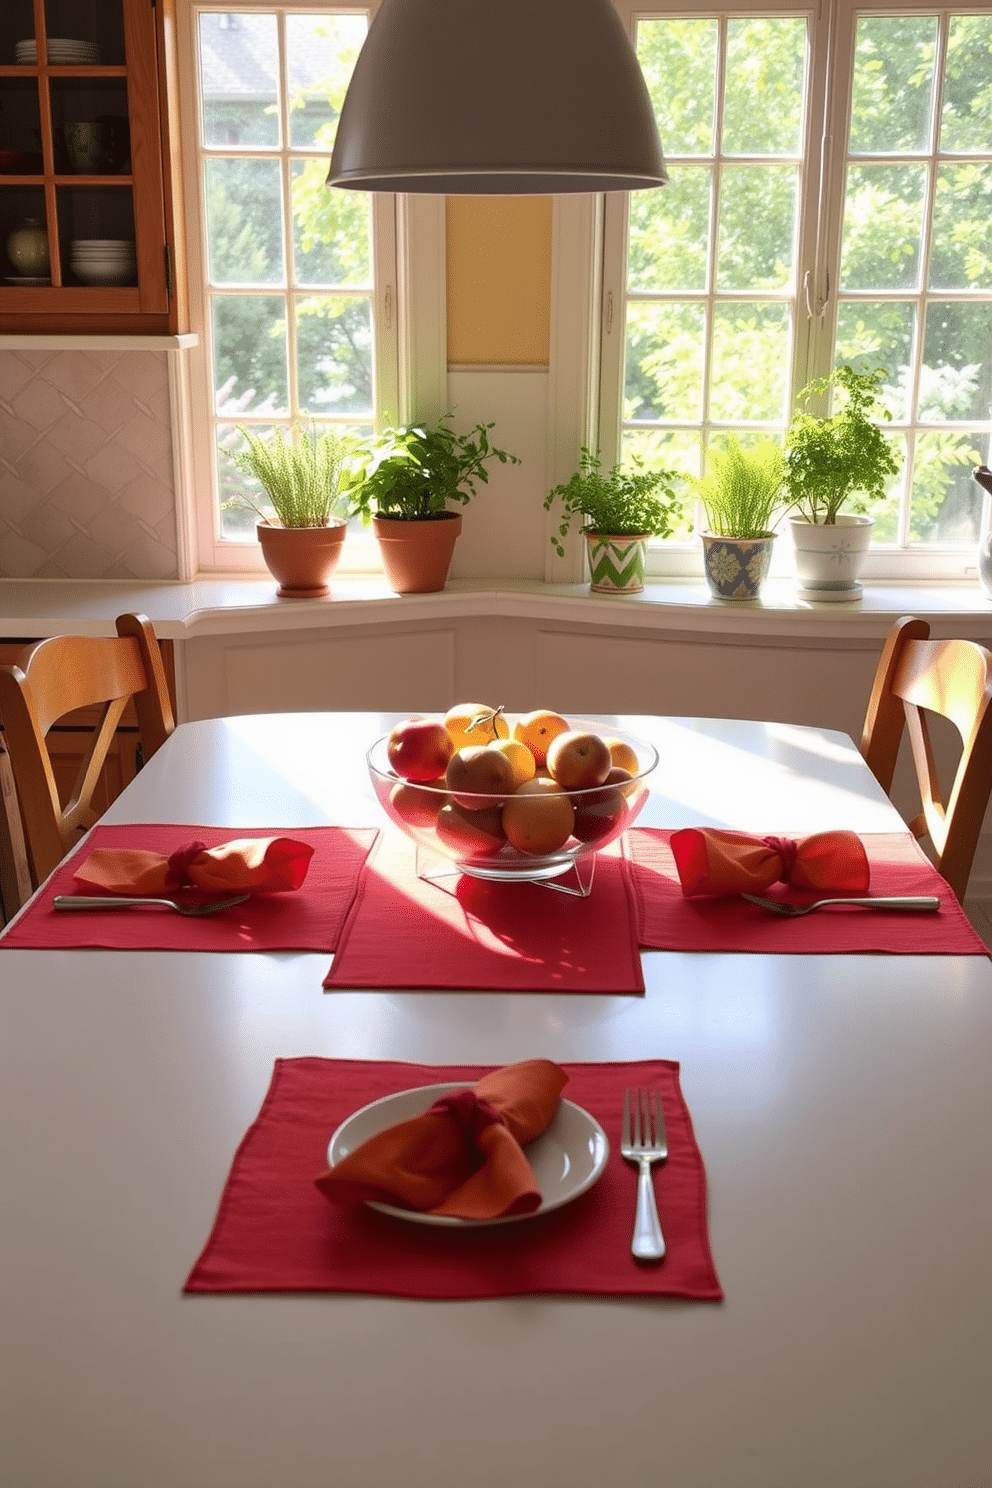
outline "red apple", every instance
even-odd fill
[[[514,772],[511,762],[504,753],[487,745],[466,747],[453,754],[447,766],[445,782],[455,801],[470,810],[490,804],[475,799],[480,796],[495,798],[491,804],[497,805],[514,791]]]
[[[439,813],[448,798],[444,791],[430,786],[420,786],[401,781],[392,788],[389,799],[390,812],[408,826],[423,829],[430,829],[434,827]]]
[[[601,789],[590,790],[577,795],[573,803],[577,808],[581,805],[587,806],[599,803],[608,798],[613,788],[619,789],[625,796],[631,794],[631,788],[637,785],[626,769],[614,766],[608,773],[604,781]]]
[[[496,852],[504,845],[506,839],[501,822],[501,808],[496,806],[478,811],[466,810],[453,801],[448,801],[438,813],[435,830],[439,841],[461,858]]]
[[[612,767],[610,752],[602,738],[593,733],[570,730],[557,736],[549,745],[547,759],[548,769],[553,779],[565,790],[582,790],[601,785],[606,779]]]
[[[581,842],[592,843],[617,835],[628,815],[628,806],[622,791],[615,787],[604,788],[590,793],[590,798],[580,797],[573,801],[575,812],[573,834]]]
[[[386,752],[392,769],[406,781],[425,782],[436,780],[443,776],[453,751],[452,741],[443,724],[435,720],[420,718],[411,718],[394,727],[388,738]]]

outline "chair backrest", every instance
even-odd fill
[[[861,744],[862,753],[883,789],[889,794],[904,728],[908,732],[923,811],[908,824],[916,837],[929,836],[935,851],[936,865],[959,899],[963,901],[992,786],[992,652],[965,639],[931,640],[929,623],[909,616],[895,623],[886,640],[870,697]],[[935,766],[927,713],[941,715],[953,724],[961,741],[961,755],[945,805]]]
[[[118,725],[129,702],[134,702],[144,758],[150,757],[173,731],[174,720],[161,654],[151,623],[143,616],[128,614],[117,618],[118,637],[56,636],[25,648],[18,665],[0,666],[0,715],[36,888],[99,815],[91,802]],[[69,712],[97,707],[101,709],[67,805],[61,805],[46,738],[52,726]]]

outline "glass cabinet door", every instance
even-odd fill
[[[4,19],[0,41],[0,330],[50,329],[169,330],[169,238],[165,218],[155,9],[145,0],[2,0]]]

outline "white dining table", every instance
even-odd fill
[[[0,950],[0,1484],[7,1488],[592,1488],[677,1484],[681,1488],[986,1488],[992,1477],[992,970],[985,956],[643,954],[644,997],[322,990],[328,955],[9,950]],[[540,1056],[562,1061],[676,1059],[707,1172],[710,1243],[725,1297],[722,1303],[545,1295],[476,1301],[414,1301],[362,1295],[182,1295],[183,1283],[209,1232],[233,1153],[264,1098],[275,1059],[305,1055],[487,1065]],[[294,828],[325,824],[390,826],[367,782],[365,748],[395,720],[391,715],[314,713],[220,718],[182,725],[107,813],[105,821]],[[705,824],[796,834],[841,825],[872,833],[903,826],[846,735],[783,724],[627,716],[614,722],[655,742],[661,756],[640,824],[663,827]]]

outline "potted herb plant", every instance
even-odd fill
[[[823,600],[858,599],[863,591],[858,579],[871,537],[873,518],[865,513],[865,506],[885,499],[887,481],[899,472],[900,460],[877,423],[892,416],[879,397],[887,374],[882,367],[859,373],[847,364],[839,364],[828,377],[810,382],[797,398],[797,409],[786,439],[785,489],[800,589],[806,596]],[[845,396],[839,410],[823,417],[809,412],[811,402],[839,391]]]
[[[489,437],[494,425],[480,423],[463,435],[452,429],[450,412],[435,424],[413,423],[385,430],[359,443],[345,480],[351,515],[359,515],[365,525],[371,524],[379,545],[388,582],[397,594],[431,592],[444,588],[454,547],[462,525],[461,515],[451,509],[451,503],[466,504],[476,492],[476,482],[488,483],[487,462],[519,463],[516,457],[494,446]]]
[[[582,446],[579,468],[567,482],[554,488],[544,500],[549,511],[557,500],[563,507],[558,532],[550,539],[560,556],[564,556],[563,540],[575,519],[580,518],[587,543],[592,589],[597,592],[633,594],[643,591],[647,538],[670,535],[682,505],[673,485],[674,474],[665,470],[645,471],[635,458],[632,470],[624,470],[619,463],[604,473],[599,456]]]
[[[704,552],[704,570],[712,594],[719,599],[750,600],[757,598],[769,568],[775,535],[772,529],[773,518],[782,500],[784,457],[782,448],[768,437],[747,448],[734,435],[726,435],[722,445],[709,448],[703,478],[691,478],[706,513],[707,530],[700,534]]]
[[[317,597],[329,592],[328,579],[339,559],[346,530],[346,518],[335,513],[341,501],[340,486],[344,463],[351,445],[347,439],[330,429],[322,433],[296,425],[288,435],[279,427],[267,439],[243,427],[238,428],[247,448],[231,456],[236,467],[259,483],[265,495],[265,504],[256,503],[250,492],[243,491],[239,499],[258,513],[256,531],[267,567],[279,582],[278,595],[293,598]]]

